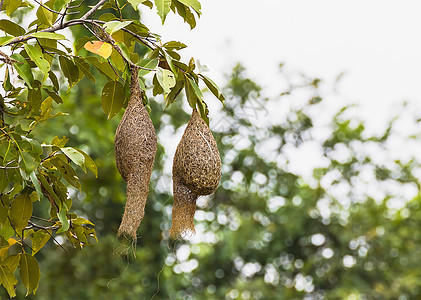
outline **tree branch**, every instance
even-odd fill
[[[97,9],[104,4],[107,0],[100,0],[95,6],[84,15],[81,18],[81,20],[85,20],[91,15],[96,12]]]
[[[19,169],[19,166],[11,167],[4,166],[0,166],[0,169],[10,170],[11,169]]]
[[[80,19],[72,20],[62,23],[63,22],[58,22],[52,26],[49,27],[45,29],[38,31],[41,32],[55,32],[62,29],[69,27],[71,25],[82,24],[86,22],[86,19],[94,13],[95,13],[97,9],[107,1],[108,0],[100,0],[97,4],[81,17]],[[35,38],[29,35],[22,35],[24,36],[17,37],[5,45],[5,46],[9,46],[18,43],[26,41],[33,38]],[[62,18],[64,18],[64,14],[63,13]]]

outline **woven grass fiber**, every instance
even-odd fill
[[[127,199],[124,212],[117,236],[135,240],[137,236],[136,232],[144,216],[145,205],[146,205],[150,179],[157,148],[157,137],[151,120],[142,102],[141,92],[138,75],[139,68],[132,68],[130,88],[130,98],[124,114],[117,128],[115,138],[115,145],[116,165],[118,170],[125,181],[127,181]]]
[[[173,163],[173,188],[174,202],[172,210],[172,226],[170,232],[171,238],[181,238],[195,233],[194,224],[194,216],[196,208],[196,201],[199,196],[212,194],[216,189],[219,183],[221,176],[221,161],[216,142],[211,131],[199,114],[196,109],[194,109],[190,120],[185,130],[181,140],[176,150]]]

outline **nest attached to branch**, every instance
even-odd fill
[[[127,199],[123,216],[122,221],[118,230],[117,236],[135,240],[137,236],[136,232],[144,216],[145,205],[146,205],[150,179],[157,148],[157,139],[154,127],[149,115],[142,102],[142,98],[138,75],[139,68],[132,67],[132,71],[130,87],[130,98],[124,114],[117,128],[115,138],[115,145],[116,165],[118,170],[125,181],[127,181]]]
[[[219,183],[221,176],[221,161],[216,142],[209,128],[197,111],[194,109],[190,120],[186,128],[182,138],[176,150],[173,163],[173,188],[174,202],[172,212],[172,226],[170,232],[171,238],[178,238],[195,233],[194,224],[194,215],[196,207],[196,201],[199,196],[212,194],[216,189]]]

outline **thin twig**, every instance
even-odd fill
[[[0,169],[6,169],[4,170],[15,169],[19,169],[19,166],[13,167],[0,166]]]
[[[82,0],[78,5],[74,6],[69,6],[68,9],[72,9],[81,7],[81,6],[84,2],[86,0]]]
[[[119,12],[120,17],[120,21],[122,21],[122,13],[118,3],[118,0],[115,0],[115,3],[117,8]]]
[[[57,151],[54,151],[51,153],[46,157],[42,159],[41,158],[41,163],[50,158],[54,156],[59,150],[55,150]]]
[[[44,230],[55,230],[59,229],[59,226],[50,226],[44,227],[46,226],[41,226],[29,220],[28,222],[31,226],[24,229],[29,229],[36,228]]]
[[[31,216],[31,218],[45,222],[54,223],[55,223],[57,222],[49,220],[39,217],[35,216]]]
[[[92,35],[96,36],[96,35],[84,22],[83,26],[90,31]]]
[[[82,15],[81,20],[85,20],[91,15],[96,12],[97,9],[104,4],[107,0],[102,0],[100,1],[90,10],[83,16]]]
[[[4,56],[0,59],[1,60],[7,64],[12,65],[12,64],[18,62],[16,63],[21,63],[17,61],[16,60],[11,58],[6,54],[4,52],[0,51],[0,56]]]
[[[64,19],[67,13],[67,11],[69,7],[70,3],[68,3],[65,8],[63,15],[62,15],[60,19],[59,17],[55,23],[60,23],[61,26],[63,26]]]
[[[62,249],[66,254],[68,253],[66,249],[56,240],[52,234],[53,233],[50,233],[47,229],[46,233],[47,232],[57,245],[61,248],[62,248]]]
[[[42,3],[37,0],[34,0],[35,2],[44,8],[50,11],[51,12],[55,13],[56,14],[63,15],[63,13],[61,13],[50,8],[46,6]]]
[[[1,130],[4,134],[5,135],[10,139],[9,133],[7,132],[2,128],[0,128],[0,132]]]
[[[123,82],[124,83],[125,81],[118,73],[115,69],[111,62],[109,58],[107,60],[109,64],[114,72]]]
[[[0,11],[2,8],[4,0],[1,0],[0,5]]]

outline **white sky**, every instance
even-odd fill
[[[278,64],[283,61],[290,70],[297,70],[323,79],[332,80],[342,72],[346,72],[340,90],[344,100],[361,103],[367,116],[381,117],[391,112],[391,104],[405,100],[412,101],[421,101],[421,19],[421,1],[357,0],[350,1],[330,0],[296,0],[292,1],[272,0],[202,0],[202,15],[196,28],[192,30],[180,17],[169,14],[164,26],[160,26],[160,19],[153,10],[143,9],[143,22],[153,31],[161,34],[163,41],[178,40],[188,44],[188,49],[182,50],[186,60],[193,56],[209,67],[211,76],[220,84],[224,83],[224,74],[229,74],[233,65],[239,61],[247,67],[248,75],[264,87],[267,94],[279,93]]]

